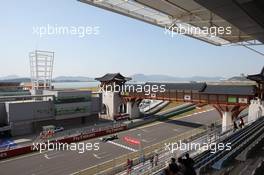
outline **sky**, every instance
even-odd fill
[[[264,57],[253,52],[243,47],[235,46],[215,46],[195,39],[180,35],[172,37],[164,33],[164,29],[133,19],[82,3],[75,0],[29,0],[23,1],[17,0],[1,1],[0,12],[0,76],[15,75],[30,77],[29,60],[28,53],[36,49],[52,51],[55,52],[54,69],[53,77],[60,76],[81,76],[96,77],[101,76],[107,73],[119,72],[127,76],[139,73],[148,74],[162,74],[179,77],[202,76],[215,76],[230,77],[238,75],[242,73],[248,74],[259,73],[264,64]],[[34,28],[52,26],[57,26],[76,27],[80,26],[89,27],[97,27],[99,33],[91,35],[87,35],[81,38],[75,35],[47,35],[40,37]],[[263,45],[256,47],[257,50],[264,51]]]

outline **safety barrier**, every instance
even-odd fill
[[[20,155],[32,152],[32,147],[30,146],[24,146],[26,147],[22,147],[10,150],[0,152],[0,160],[3,159],[4,159]]]

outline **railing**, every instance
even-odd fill
[[[214,130],[211,131],[209,128],[207,131],[207,140],[208,144],[213,143],[219,143],[219,142],[224,140],[229,137],[229,136],[234,134],[238,132],[236,132],[234,133],[233,127],[232,125],[228,126],[228,130],[224,133],[222,133],[222,128],[218,126],[221,126],[219,125],[214,125],[216,126]],[[171,154],[167,156],[164,156],[164,159],[163,157],[165,163],[159,165],[159,166],[152,168],[147,168],[148,170],[147,169],[146,173],[139,173],[142,174],[161,174],[161,173],[166,166],[167,163],[168,165],[171,157],[177,158],[176,157],[176,156]],[[199,159],[203,159],[209,155],[211,156],[215,156],[210,153],[207,152],[209,151],[204,151],[202,152],[194,150],[195,151],[185,151],[188,152],[193,157],[194,157],[195,162],[199,161]],[[250,121],[244,124],[248,125],[251,125],[253,122],[254,121]],[[178,155],[179,158],[182,155]],[[208,162],[204,162],[205,165]],[[143,172],[142,169],[141,172]],[[217,121],[216,123],[218,123]],[[146,167],[144,168],[146,169]],[[150,173],[151,172],[153,173]]]
[[[255,97],[252,93],[252,95],[247,95],[227,94],[213,94],[203,93],[198,91],[188,90],[174,90],[170,89],[163,92],[149,93],[151,94],[147,95],[143,92],[127,92],[123,94],[122,95],[123,98],[127,98],[148,99],[160,100],[169,101],[173,101],[188,102],[202,104],[215,104],[234,105],[238,105],[242,106],[250,104],[250,100],[254,98]]]
[[[221,138],[217,141],[220,142],[220,141],[226,143],[230,142],[232,145],[230,146],[235,148],[234,149],[238,146],[234,146],[239,140],[240,138],[240,141],[242,137],[244,138],[246,137],[243,137],[245,133],[249,133],[250,134],[255,127],[255,126],[260,126],[262,123],[259,124],[259,120],[257,120],[254,124],[254,121],[248,121],[247,126],[246,125],[245,129],[239,130],[234,132],[233,129],[230,129],[230,131],[227,137],[219,137]],[[212,155],[210,153],[206,152],[204,153],[206,154],[198,155],[198,158],[195,158],[196,160],[195,168],[197,168],[197,171],[200,172],[205,172],[209,167],[223,156],[223,155],[227,154],[226,151],[219,151],[218,149],[218,152]],[[234,133],[230,136],[229,138],[230,133]]]
[[[242,138],[241,138],[234,143],[232,143],[236,146],[232,146],[235,148],[233,149],[224,155],[221,159],[214,163],[212,167],[213,167],[216,169],[221,169],[222,167],[226,162],[234,157],[240,152],[248,145],[250,141],[253,141],[260,136],[264,129],[264,124],[263,120],[262,123],[260,120],[260,123],[258,127],[255,127],[250,130],[246,133],[242,135]]]

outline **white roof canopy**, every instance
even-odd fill
[[[231,34],[220,34],[214,35],[206,33],[201,32],[197,32],[185,33],[185,35],[216,45],[223,45],[240,42],[254,40],[254,38],[248,35],[241,31],[233,25],[200,5],[193,0],[79,0],[79,1],[95,6],[115,12],[124,15],[155,25],[162,27],[166,29],[171,29],[171,31],[178,32],[172,29],[180,26],[183,30],[186,29],[193,28],[197,31],[212,27],[230,27]]]

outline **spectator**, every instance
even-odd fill
[[[185,155],[185,158],[183,162],[186,168],[185,174],[188,175],[196,175],[196,173],[194,167],[193,167],[195,163],[193,159],[189,157],[189,155],[187,152]]]
[[[170,172],[169,168],[165,168],[163,171],[162,175],[172,175],[171,170]]]
[[[145,162],[145,155],[143,154],[140,159],[141,159],[141,162],[144,166]]]
[[[188,164],[189,165],[192,167],[193,167],[195,162],[194,161],[192,158],[190,158],[188,153],[185,154],[186,160],[186,161]]]
[[[186,171],[186,166],[185,168],[184,162],[181,156],[180,158],[179,156],[178,161],[178,167],[180,172],[179,175],[180,173],[184,175]]]
[[[156,153],[154,157],[154,165],[157,166],[158,162],[158,154]]]
[[[132,166],[132,160],[128,159],[127,160],[127,173],[128,175],[131,174]]]
[[[211,128],[210,126],[211,130],[212,131],[213,131],[215,127],[215,124],[213,123],[211,123]]]
[[[236,125],[236,121],[234,121],[233,124],[233,132],[237,130],[238,128],[237,123]]]
[[[177,164],[176,163],[176,159],[175,158],[171,158],[171,163],[169,165],[169,169],[171,173],[172,171],[172,174],[175,174],[179,172],[179,168]]]
[[[165,168],[162,174],[163,175],[173,175],[173,174],[170,170],[169,168]]]
[[[243,128],[244,124],[243,118],[240,118],[240,122],[239,127],[242,128]]]
[[[153,154],[150,158],[151,167],[153,168],[154,164],[154,156]]]
[[[131,170],[133,166],[133,160],[131,158],[130,162]]]

